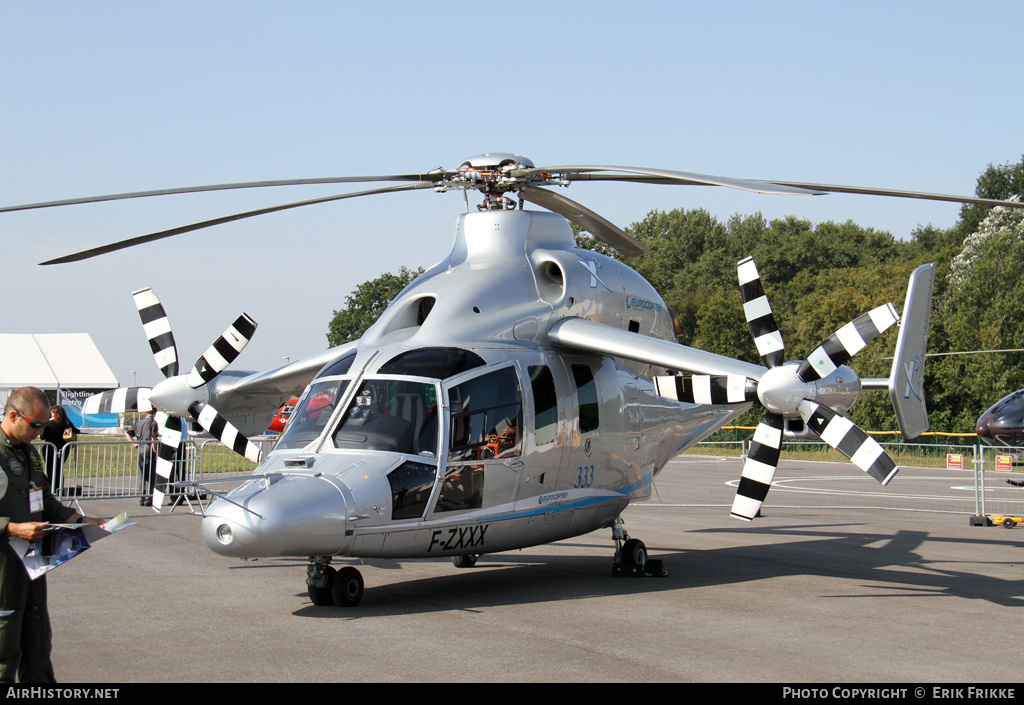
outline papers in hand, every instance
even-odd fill
[[[113,519],[106,521],[103,529],[91,523],[73,524],[52,524],[43,529],[47,532],[42,539],[32,542],[16,537],[9,537],[10,544],[21,560],[29,575],[30,579],[34,580],[86,550],[95,542],[135,523],[126,523],[130,513],[127,510]]]

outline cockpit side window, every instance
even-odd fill
[[[416,462],[406,462],[391,472],[388,477],[392,492],[392,520],[419,518],[423,516],[434,486],[437,470],[435,466]]]
[[[316,375],[314,379],[331,376],[338,376],[347,374],[356,356],[355,351],[334,360],[323,367]]]
[[[302,448],[319,436],[330,418],[338,401],[344,393],[350,381],[334,379],[315,383],[309,386],[304,394],[296,405],[277,445],[277,449]]]
[[[522,419],[521,397],[517,375],[514,367],[507,367],[472,379],[449,389],[449,399],[451,406],[451,441],[449,451],[449,460],[454,461],[506,457],[519,455],[521,446],[520,432]]]
[[[364,381],[333,436],[335,448],[343,449],[377,450],[436,457],[438,436],[437,395],[434,385],[416,381],[388,379],[369,379]]]

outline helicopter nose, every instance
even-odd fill
[[[230,500],[220,499],[212,503],[202,521],[201,533],[209,548],[220,555],[243,558],[287,556],[331,555],[340,552],[344,546],[347,516],[345,500],[340,488],[320,474],[295,474],[283,475],[270,473],[264,479],[253,481],[231,493]]]
[[[981,439],[990,440],[994,437],[991,435],[990,424],[991,418],[987,415],[980,418],[977,424],[976,433]]]

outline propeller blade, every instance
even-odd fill
[[[235,360],[251,339],[258,324],[244,312],[206,351],[196,362],[186,383],[192,388],[196,388],[210,381],[226,368],[229,364]]]
[[[801,380],[808,382],[823,378],[835,371],[838,366],[844,364],[867,344],[899,320],[898,315],[891,303],[879,307],[861,316],[844,326],[820,345],[801,364],[797,373]]]
[[[236,214],[124,240],[119,242],[90,249],[40,263],[44,265],[59,264],[78,261],[161,239],[251,217],[262,215],[299,207],[369,195],[419,189],[432,188],[434,182],[424,181],[413,184],[369,190],[302,201]]]
[[[0,207],[0,212],[7,212],[118,200],[224,190],[284,186],[391,181],[437,182],[448,176],[453,172],[438,171],[426,174],[336,177],[247,182],[176,188],[143,191],[59,200],[12,206]]]
[[[781,415],[768,412],[756,428],[746,460],[744,464],[740,481],[730,515],[745,521],[750,521],[757,516],[773,480],[779,461],[784,420]]]
[[[143,324],[144,329],[157,365],[166,378],[178,375],[178,364],[176,347],[170,324],[162,305],[153,290],[149,287],[133,292],[133,297]]]
[[[190,413],[200,426],[216,438],[224,445],[231,448],[235,452],[258,464],[261,457],[261,450],[247,438],[223,416],[208,404],[198,413],[198,405],[194,404],[189,409]]]
[[[82,403],[82,414],[141,412],[148,412],[152,407],[149,401],[150,388],[128,387],[103,392],[89,397]]]
[[[699,404],[725,404],[749,402],[757,399],[757,382],[747,377],[736,375],[722,376],[700,375],[680,375],[676,376],[656,376],[654,381],[659,396],[677,401]]]
[[[527,187],[522,190],[522,198],[561,215],[620,252],[623,256],[630,257],[648,254],[650,249],[598,214],[582,205],[557,193],[536,187]]]
[[[749,330],[757,348],[759,354],[767,367],[772,368],[783,364],[784,342],[768,299],[763,288],[757,267],[752,257],[748,257],[738,262],[738,275],[742,303]]]
[[[850,420],[839,415],[828,407],[805,400],[799,403],[799,413],[809,428],[822,438],[824,442],[844,455],[860,468],[884,486],[897,474],[899,468],[892,459],[877,442]]]
[[[155,418],[160,429],[160,441],[157,445],[156,476],[153,483],[152,508],[159,513],[165,494],[164,488],[171,481],[176,453],[183,437],[187,431],[183,419],[158,411]]]

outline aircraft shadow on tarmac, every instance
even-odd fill
[[[612,577],[609,544],[565,541],[554,546],[586,550],[588,555],[533,553],[528,550],[482,556],[475,569],[456,569],[445,559],[432,560],[451,570],[450,574],[427,577],[402,576],[391,583],[386,574],[424,561],[363,560],[360,564],[374,570],[377,575],[367,574],[367,590],[359,607],[351,608],[304,606],[293,613],[300,617],[346,619],[452,610],[473,610],[512,604],[542,603],[671,591],[802,575],[844,578],[859,590],[839,597],[956,597],[982,600],[1008,607],[1024,607],[1024,581],[1000,578],[976,572],[979,564],[1000,567],[1015,564],[1024,540],[985,540],[932,537],[928,532],[903,530],[892,533],[863,533],[854,524],[808,525],[730,529],[699,529],[687,534],[745,534],[766,540],[741,546],[687,550],[649,544],[650,556],[666,561],[667,577],[635,579]],[[918,552],[925,543],[953,543],[955,558],[929,559]],[[306,565],[302,559],[253,563],[252,568],[297,567]],[[967,558],[986,546],[993,558]]]

